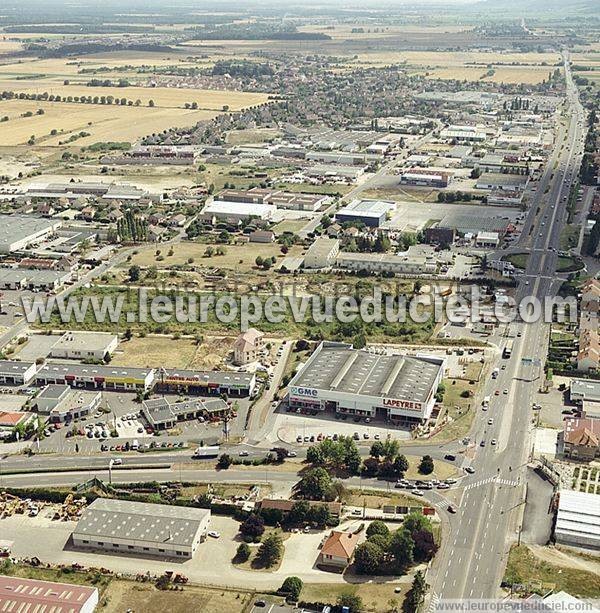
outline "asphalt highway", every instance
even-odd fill
[[[531,449],[533,394],[540,385],[547,348],[548,328],[541,319],[534,323],[517,322],[512,326],[515,332],[513,355],[506,362],[506,370],[501,370],[498,380],[490,380],[486,389],[493,399],[487,412],[481,411],[475,425],[479,437],[473,449],[473,464],[476,468],[478,479],[464,488],[457,514],[448,517],[450,531],[428,577],[431,587],[431,607],[441,600],[452,599],[492,598],[497,597],[510,545],[516,538],[520,525],[526,494],[526,468]],[[566,109],[568,120],[567,128],[559,130],[554,152],[539,185],[520,246],[529,248],[527,268],[517,284],[517,301],[530,295],[542,299],[555,295],[561,283],[555,272],[561,232],[567,219],[567,201],[571,186],[578,173],[583,149],[584,113],[580,104],[565,55],[565,68],[567,80]],[[495,389],[508,390],[508,394],[494,395]],[[491,438],[496,438],[496,445],[491,444]],[[491,416],[494,425],[487,425]]]

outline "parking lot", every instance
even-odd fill
[[[155,433],[141,415],[141,406],[133,393],[103,391],[101,405],[104,410],[99,410],[94,414],[68,424],[64,424],[50,432],[40,443],[40,451],[64,453],[96,453],[100,451],[126,451],[132,448],[150,449],[165,448],[180,448],[201,443],[212,444],[223,438],[222,424],[204,422],[193,420],[178,423],[174,431]],[[118,436],[110,436],[115,430]],[[73,436],[74,429],[78,433]]]
[[[277,439],[290,444],[304,443],[308,445],[327,437],[335,439],[341,435],[353,437],[357,442],[363,441],[367,443],[373,440],[383,440],[388,437],[403,440],[410,439],[410,431],[386,423],[361,420],[357,422],[352,416],[348,416],[345,420],[336,418],[333,413],[324,413],[316,415],[299,414],[286,411],[286,406],[282,405],[275,412],[272,432],[274,433],[274,443]]]

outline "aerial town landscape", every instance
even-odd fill
[[[0,611],[14,613],[82,612],[325,613],[471,611],[600,611],[600,5],[597,0],[368,0],[294,3],[257,0],[1,0],[0,10]]]

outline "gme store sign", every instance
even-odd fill
[[[422,404],[418,402],[387,398],[383,398],[383,406],[393,408],[420,411],[422,410]]]
[[[314,389],[308,388],[296,387],[292,387],[290,392],[294,395],[308,397],[318,397],[318,391]]]

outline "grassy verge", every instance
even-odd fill
[[[527,584],[532,592],[544,593],[551,589],[558,591],[563,590],[574,596],[589,598],[600,598],[600,576],[592,572],[551,564],[538,558],[524,545],[511,547],[504,582],[510,584]]]
[[[515,268],[526,269],[527,264],[529,256],[528,254],[520,253],[512,254],[503,257],[502,260],[512,263]]]
[[[365,611],[385,611],[400,610],[406,594],[411,584],[378,583],[344,584],[306,583],[302,592],[301,599],[306,602],[319,602],[335,604],[339,596],[348,593],[357,595],[362,599]],[[400,588],[400,592],[396,593],[395,588]]]

